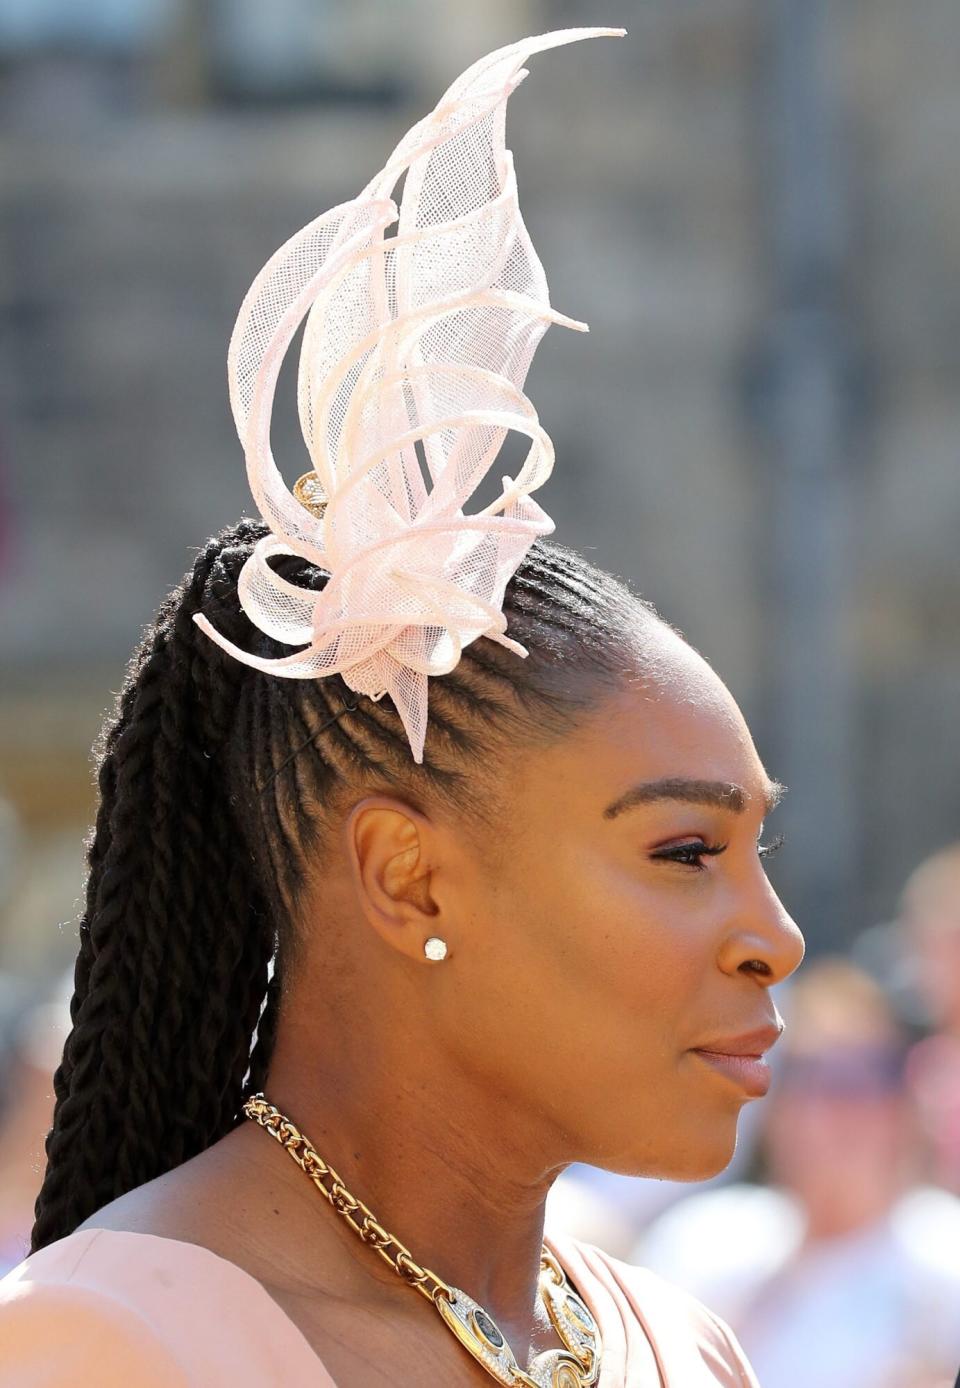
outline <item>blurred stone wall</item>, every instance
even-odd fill
[[[740,699],[764,757],[777,719],[764,658],[777,629],[764,574],[771,459],[745,408],[744,378],[772,306],[763,180],[765,135],[759,89],[770,10],[756,0],[656,0],[597,9],[564,3],[488,4],[469,13],[420,0],[404,10],[364,3],[338,12],[351,79],[380,94],[376,101],[274,105],[214,100],[195,25],[184,20],[157,52],[118,73],[45,60],[8,68],[0,142],[0,608],[5,673],[0,705],[1,786],[26,826],[0,948],[12,967],[33,970],[73,955],[70,924],[51,941],[52,920],[67,922],[80,886],[80,838],[93,806],[88,751],[138,633],[207,535],[252,508],[227,403],[224,355],[238,305],[255,272],[277,245],[319,211],[355,194],[451,77],[476,55],[526,33],[581,22],[625,22],[630,37],[534,56],[529,80],[511,101],[508,127],[526,219],[560,309],[590,322],[590,337],[552,329],[540,347],[527,388],[557,446],[557,468],[541,495],[562,540],[634,582],[704,653]],[[901,882],[919,855],[960,831],[960,581],[956,537],[960,513],[960,190],[955,159],[960,137],[960,13],[953,0],[840,0],[830,8],[830,59],[844,117],[845,158],[854,225],[843,310],[859,342],[868,382],[861,435],[851,453],[856,581],[849,641],[857,676],[857,795],[861,814],[857,917],[827,923],[836,940],[891,912]],[[274,448],[289,481],[305,467],[288,372],[275,413]],[[816,874],[817,863],[794,862],[791,871]],[[767,766],[789,783],[790,767]]]

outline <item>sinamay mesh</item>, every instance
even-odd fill
[[[538,342],[551,322],[584,331],[587,326],[551,310],[545,274],[520,214],[512,158],[503,141],[506,106],[530,54],[592,36],[620,36],[619,29],[580,28],[533,37],[485,56],[459,76],[431,113],[408,132],[381,171],[354,200],[326,212],[290,238],[261,269],[242,304],[227,353],[230,397],[253,497],[272,533],[258,543],[240,573],[239,600],[250,620],[265,633],[300,650],[273,660],[250,655],[222,636],[202,614],[193,619],[219,645],[244,663],[280,677],[311,678],[339,672],[351,689],[376,699],[391,694],[417,762],[422,762],[428,709],[427,678],[453,670],[465,646],[484,634],[525,657],[525,647],[507,637],[501,608],[507,583],[537,536],[552,533],[555,524],[530,495],[553,470],[553,447],[522,387]],[[297,385],[301,426],[326,509],[316,516],[287,489],[270,450],[270,417],[281,360],[306,314]],[[474,515],[462,509],[494,462],[508,429],[527,435],[531,445],[515,479],[504,475],[502,495]],[[310,592],[281,579],[266,561],[277,554],[299,554],[331,575],[323,592]],[[427,487],[415,449],[421,445],[431,482]],[[399,209],[389,195],[405,173]]]

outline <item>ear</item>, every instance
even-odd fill
[[[435,867],[436,834],[429,818],[400,799],[380,795],[364,797],[352,808],[344,827],[347,855],[359,905],[366,919],[385,943],[419,962],[426,962],[423,943],[438,931],[439,908],[431,893],[431,877]]]

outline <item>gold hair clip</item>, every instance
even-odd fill
[[[309,471],[299,477],[293,486],[292,491],[295,498],[312,514],[318,518],[322,518],[327,504],[327,499],[320,479],[316,471]]]

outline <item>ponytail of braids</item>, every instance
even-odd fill
[[[249,860],[232,831],[218,752],[227,738],[238,692],[249,668],[220,654],[190,619],[210,599],[236,603],[236,578],[250,548],[245,530],[263,530],[253,523],[212,540],[198,556],[192,574],[167,598],[131,659],[114,714],[97,739],[100,805],[88,853],[89,871],[71,1007],[72,1028],[54,1077],[55,1111],[46,1143],[47,1169],[36,1205],[31,1251],[62,1237],[108,1201],[190,1158],[228,1130],[238,1109],[251,1038],[263,1002],[274,941],[268,913]]]

